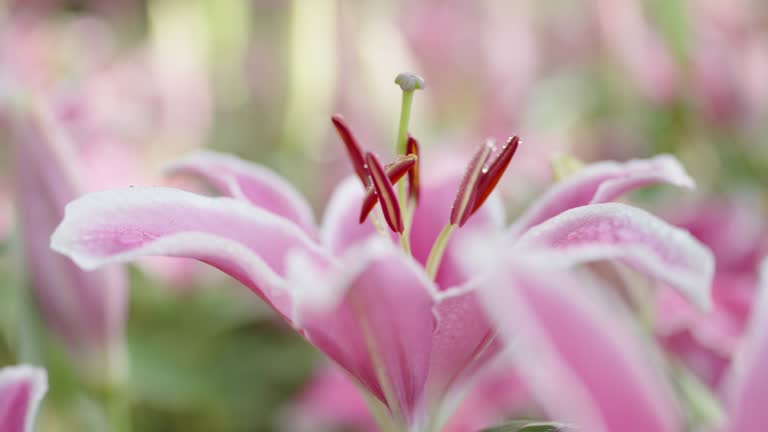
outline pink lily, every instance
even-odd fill
[[[768,414],[765,409],[768,399],[768,375],[765,370],[765,366],[768,362],[768,303],[768,257],[761,266],[761,281],[758,287],[757,301],[747,328],[746,336],[737,353],[734,361],[726,374],[723,396],[729,416],[723,431],[728,432],[736,432],[763,429],[768,422]]]
[[[39,405],[47,389],[47,378],[45,370],[31,366],[21,365],[1,368],[0,371],[0,430],[7,432],[32,432],[35,418]]]
[[[66,203],[84,193],[78,172],[81,168],[72,152],[73,148],[66,135],[43,102],[39,102],[25,112],[16,112],[12,121],[18,207],[21,216],[23,245],[30,286],[47,327],[57,336],[72,357],[83,376],[102,384],[119,378],[123,370],[124,327],[127,310],[127,283],[122,269],[113,266],[94,272],[83,272],[68,259],[50,251],[49,238],[62,214]]]
[[[768,227],[764,222],[764,216],[755,205],[740,201],[712,200],[689,206],[683,212],[676,208],[670,220],[676,225],[688,230],[702,242],[711,248],[716,258],[716,272],[713,285],[713,308],[708,311],[697,310],[672,290],[661,290],[656,299],[656,333],[667,351],[672,353],[681,360],[712,388],[717,388],[725,371],[731,362],[734,353],[741,341],[754,303],[759,260],[768,250]]]
[[[658,359],[640,349],[649,342],[641,338],[627,311],[594,288],[595,283],[562,273],[542,277],[542,266],[551,267],[551,263],[534,258],[528,262],[506,262],[480,291],[504,338],[514,343],[507,360],[522,372],[525,381],[551,418],[573,424],[577,430],[602,431],[681,431],[687,429],[671,387],[664,379]],[[768,259],[763,262],[759,300],[748,326],[747,335],[726,375],[723,395],[727,419],[724,424],[708,426],[723,432],[762,430],[768,419],[765,409],[768,381],[764,369],[768,356],[768,334],[765,330],[768,317]]]
[[[538,251],[563,258],[555,262],[566,267],[602,259],[617,259],[657,280],[673,286],[698,304],[707,305],[712,266],[710,253],[688,235],[642,211],[625,205],[604,203],[635,187],[662,182],[691,187],[692,181],[676,161],[668,156],[623,164],[605,163],[589,167],[555,188],[510,233],[503,229],[503,215],[497,198],[491,193],[517,147],[517,137],[500,149],[490,144],[481,145],[462,178],[456,173],[432,173],[422,159],[419,163],[419,201],[413,195],[399,196],[391,183],[391,174],[373,154],[363,152],[351,135],[342,134],[360,178],[344,181],[330,199],[321,228],[309,223],[308,205],[290,185],[271,171],[230,157],[208,153],[190,157],[174,165],[172,170],[199,173],[228,198],[211,198],[169,188],[129,188],[86,195],[69,205],[62,223],[51,238],[51,247],[87,269],[150,255],[180,256],[201,260],[233,276],[257,294],[301,334],[343,368],[390,413],[394,427],[426,431],[440,423],[439,407],[444,398],[493,358],[501,345],[475,293],[483,278],[463,269],[464,252],[461,245],[472,232],[491,231],[508,238],[510,254]],[[367,199],[357,180],[378,196],[380,213],[373,214],[374,224],[359,224],[361,206]],[[395,235],[379,233],[376,227],[384,231],[382,217]],[[404,250],[398,248],[392,238],[399,238]]]

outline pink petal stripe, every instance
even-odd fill
[[[680,432],[682,424],[671,390],[642,350],[643,342],[635,332],[624,308],[599,296],[605,294],[569,274],[552,270],[546,262],[532,266],[519,262],[509,263],[480,291],[491,316],[496,320],[501,335],[510,346],[510,359],[536,398],[555,420],[574,424],[578,430],[594,432]]]
[[[312,210],[305,198],[288,182],[269,168],[240,159],[234,156],[208,151],[203,151],[188,156],[169,165],[166,170],[169,175],[193,175],[201,177],[219,192],[228,196],[241,199],[292,221],[306,230],[310,235],[314,235],[317,230]]]
[[[520,250],[533,250],[556,253],[562,262],[571,265],[606,259],[617,259],[650,277],[670,285],[702,308],[708,308],[711,302],[710,292],[714,271],[714,260],[711,252],[688,233],[664,222],[644,210],[616,203],[583,206],[569,210],[529,230],[514,246]]]
[[[724,386],[725,392],[725,397],[730,417],[728,425],[724,430],[728,432],[735,432],[764,430],[768,424],[768,370],[766,366],[768,362],[768,257],[762,264],[759,290],[757,303],[754,308],[743,344],[736,356],[727,375]]]
[[[39,405],[47,389],[47,376],[44,369],[24,365],[0,368],[0,429],[4,432],[32,432]]]
[[[472,372],[480,368],[497,353],[496,332],[488,318],[485,309],[477,295],[478,280],[474,279],[464,286],[442,291],[438,296],[438,302],[434,307],[437,320],[437,327],[435,332],[431,357],[428,390],[430,400],[440,400],[451,386],[470,376]]]
[[[296,301],[295,325],[311,342],[350,373],[368,391],[387,405],[402,420],[410,424],[414,420],[427,376],[435,322],[432,311],[436,289],[424,274],[423,270],[385,239],[374,239],[352,249],[327,272],[319,271],[307,262],[291,260],[289,282]]]
[[[248,286],[285,316],[291,305],[281,284],[287,253],[294,249],[306,250],[315,260],[324,261],[323,252],[293,223],[272,213],[237,200],[226,198],[210,198],[174,189],[160,188],[130,188],[89,194],[67,205],[64,219],[51,238],[51,248],[68,256],[83,268],[92,269],[109,263],[131,261],[141,256],[162,255],[194,258],[208,263],[228,273]]]
[[[677,159],[670,155],[659,155],[649,159],[633,160],[624,163],[612,162],[600,162],[589,165],[551,188],[518,219],[511,229],[514,236],[520,236],[527,230],[569,209],[583,205],[609,202],[634,189],[658,183],[666,183],[687,188],[694,188],[694,183]]]

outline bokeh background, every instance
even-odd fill
[[[166,184],[161,167],[177,157],[201,147],[227,152],[267,165],[288,178],[308,196],[319,216],[333,186],[352,171],[329,121],[331,113],[343,113],[366,147],[386,151],[394,146],[401,96],[392,79],[403,70],[423,75],[428,87],[416,95],[411,131],[432,154],[465,155],[488,136],[502,140],[515,133],[525,140],[501,187],[511,214],[515,214],[552,182],[550,158],[563,153],[585,161],[640,158],[664,152],[677,155],[698,183],[698,191],[681,198],[653,188],[635,198],[673,220],[684,214],[734,209],[751,221],[765,221],[768,196],[768,3],[761,0],[476,0],[375,1],[371,0],[0,0],[0,365],[31,362],[47,366],[51,385],[37,426],[40,431],[105,430],[100,406],[78,360],[45,318],[45,308],[29,288],[35,273],[49,274],[55,283],[55,269],[31,266],[24,255],[18,186],[25,173],[44,174],[53,169],[42,157],[21,163],[11,155],[19,139],[9,119],[21,100],[44,96],[72,139],[72,154],[83,169],[76,173],[88,191],[117,186]],[[322,360],[312,349],[235,282],[199,264],[153,260],[129,269],[130,299],[126,329],[127,363],[125,381],[135,431],[257,431],[290,430],[297,398]],[[726,240],[742,241],[738,225]]]

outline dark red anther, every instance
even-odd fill
[[[379,160],[374,154],[368,152],[365,159],[371,179],[383,212],[386,221],[392,231],[402,234],[404,229],[402,214],[395,190]]]
[[[410,155],[415,155],[417,158],[413,167],[408,172],[408,182],[409,186],[408,191],[409,196],[414,202],[418,203],[420,196],[420,163],[419,159],[420,154],[418,141],[414,137],[409,134],[406,146],[406,153]]]
[[[519,136],[514,136],[508,140],[501,150],[498,156],[493,160],[488,168],[482,173],[477,185],[478,194],[474,202],[474,205],[471,213],[474,214],[483,204],[495,187],[503,175],[506,169],[513,157],[519,145]]]
[[[493,142],[487,140],[477,151],[468,165],[456,196],[450,217],[450,223],[454,225],[463,226],[472,214],[472,210],[478,194],[477,186],[483,173],[483,170],[494,148]]]
[[[400,155],[394,162],[387,164],[384,168],[389,180],[394,185],[418,162],[416,155]],[[363,223],[378,201],[378,197],[374,190],[373,185],[367,188],[360,214],[359,222]]]
[[[365,160],[362,150],[343,117],[338,114],[332,115],[332,121],[340,137],[344,143],[350,160],[352,162],[354,169],[364,186],[369,186],[370,182],[367,169],[365,165]]]

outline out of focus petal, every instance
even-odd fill
[[[577,429],[593,432],[636,432],[658,431],[676,432],[681,430],[681,420],[670,390],[643,350],[644,341],[635,332],[622,308],[602,297],[584,281],[566,273],[554,271],[543,262],[532,266],[521,263],[508,263],[481,291],[485,304],[498,326],[501,335],[510,346],[511,359],[535,397],[555,420],[576,424]]]
[[[0,429],[4,432],[32,432],[39,405],[47,389],[47,376],[45,370],[33,366],[20,365],[0,369]]]
[[[752,315],[744,341],[732,364],[725,382],[725,395],[729,417],[729,422],[724,431],[733,432],[763,430],[768,423],[768,371],[765,367],[768,363],[768,258],[762,264],[758,299]]]

